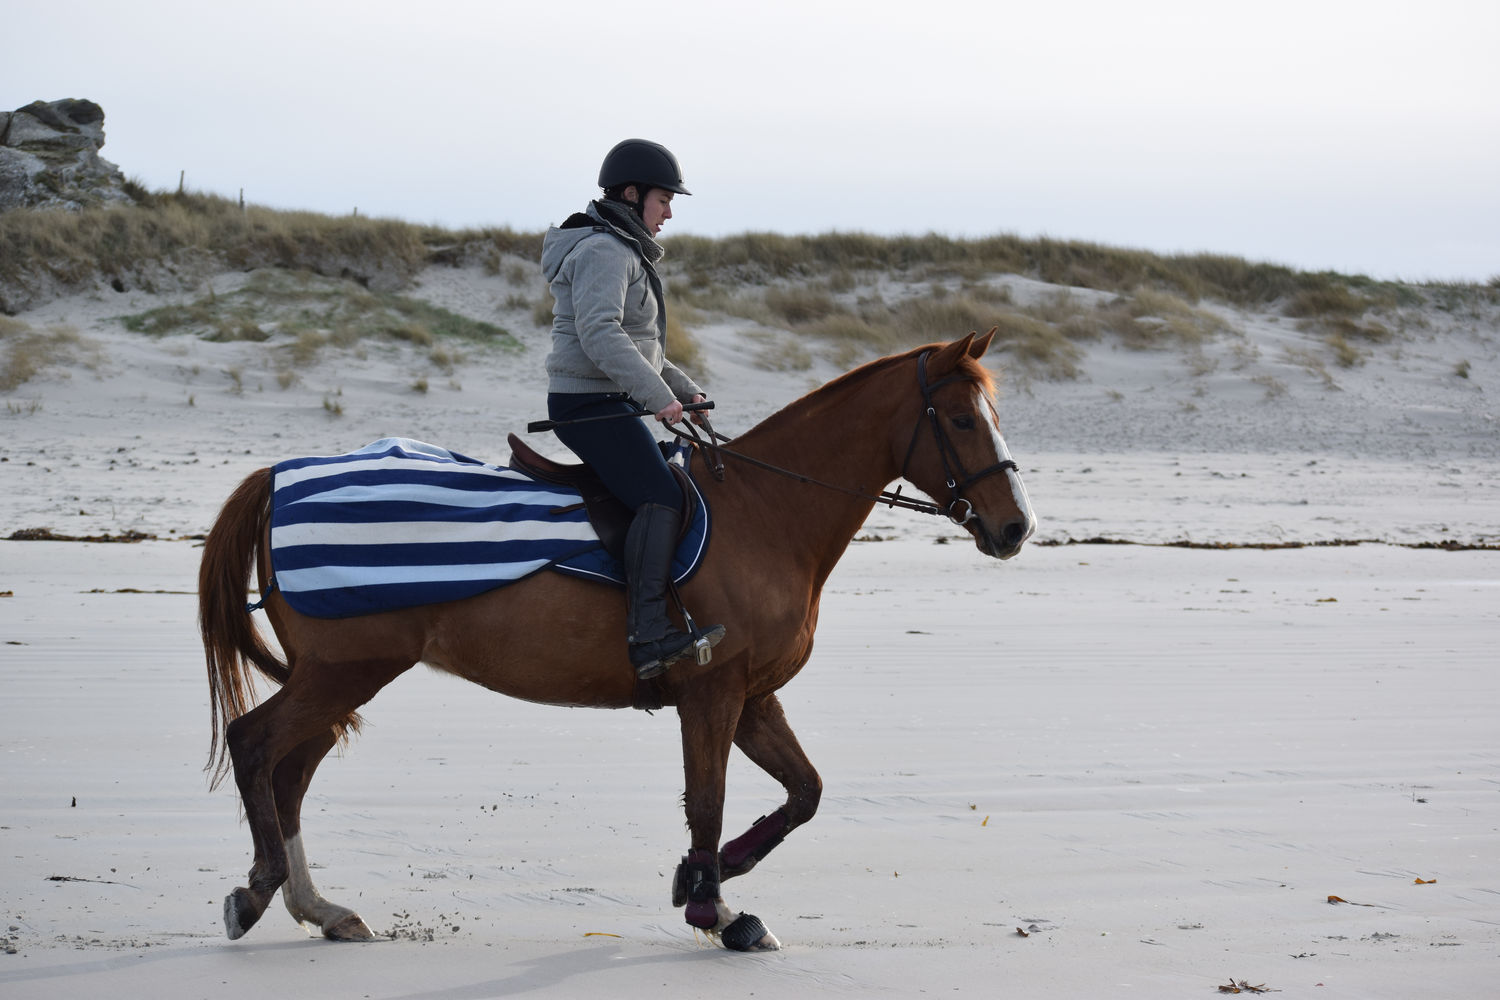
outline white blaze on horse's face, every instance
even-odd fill
[[[1037,522],[1029,502],[1029,498],[1019,473],[1016,469],[1006,469],[1005,475],[1018,511],[1025,522],[1025,528],[1020,540],[1021,544],[1032,535],[1036,528]],[[976,389],[979,411],[988,413],[987,423],[993,438],[997,462],[1013,461],[1000,428],[998,412],[989,396],[982,389]]]

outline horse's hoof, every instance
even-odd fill
[[[727,949],[740,952],[765,951],[775,951],[780,949],[780,943],[768,930],[763,922],[756,916],[747,913],[741,915],[720,932],[720,940]]]
[[[223,913],[226,933],[229,940],[238,940],[258,921],[264,910],[256,906],[249,892],[243,888],[237,888],[224,899]]]
[[[358,914],[350,913],[345,917],[332,924],[324,930],[324,936],[330,940],[358,942],[375,940],[375,936]]]

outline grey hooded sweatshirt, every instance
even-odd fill
[[[676,400],[685,402],[704,391],[665,358],[665,314],[658,277],[646,258],[639,242],[604,219],[592,203],[586,211],[596,224],[571,228],[552,227],[544,238],[541,267],[554,299],[552,349],[546,361],[550,393],[624,392],[653,414]]]

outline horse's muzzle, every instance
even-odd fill
[[[1035,523],[1028,518],[1016,518],[1001,525],[996,531],[981,522],[970,526],[979,550],[986,555],[1004,560],[1009,559],[1018,554],[1035,528]]]

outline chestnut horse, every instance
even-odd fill
[[[994,331],[870,362],[797,400],[732,442],[724,482],[698,477],[715,526],[706,563],[683,588],[684,603],[704,620],[727,624],[728,634],[706,666],[687,658],[653,683],[655,700],[676,707],[681,723],[690,845],[674,879],[674,904],[686,907],[686,920],[736,951],[779,947],[758,918],[730,910],[720,895],[721,881],[747,872],[789,833],[815,815],[822,782],[791,731],[776,694],[810,658],[823,584],[878,501],[946,514],[971,534],[982,554],[1006,560],[1017,553],[1036,525],[1000,430],[990,375],[978,362]],[[279,887],[292,917],[333,939],[360,940],[373,937],[358,913],[324,899],[311,880],[300,831],[300,807],[314,771],[336,742],[359,723],[355,710],[419,661],[513,697],[561,706],[629,707],[637,703],[637,681],[626,657],[624,598],[618,588],[547,571],[468,599],[342,619],[319,619],[296,614],[274,590],[264,606],[286,661],[282,662],[257,631],[244,599],[254,563],[263,592],[268,582],[270,468],[249,475],[226,503],[207,538],[200,573],[200,624],[210,680],[216,782],[232,767],[255,848],[247,885],[227,896],[223,910],[229,938],[239,938],[261,917]],[[733,745],[786,788],[786,803],[733,841],[720,844],[727,763]],[[901,476],[943,505],[876,493]],[[281,686],[255,706],[248,664]]]

